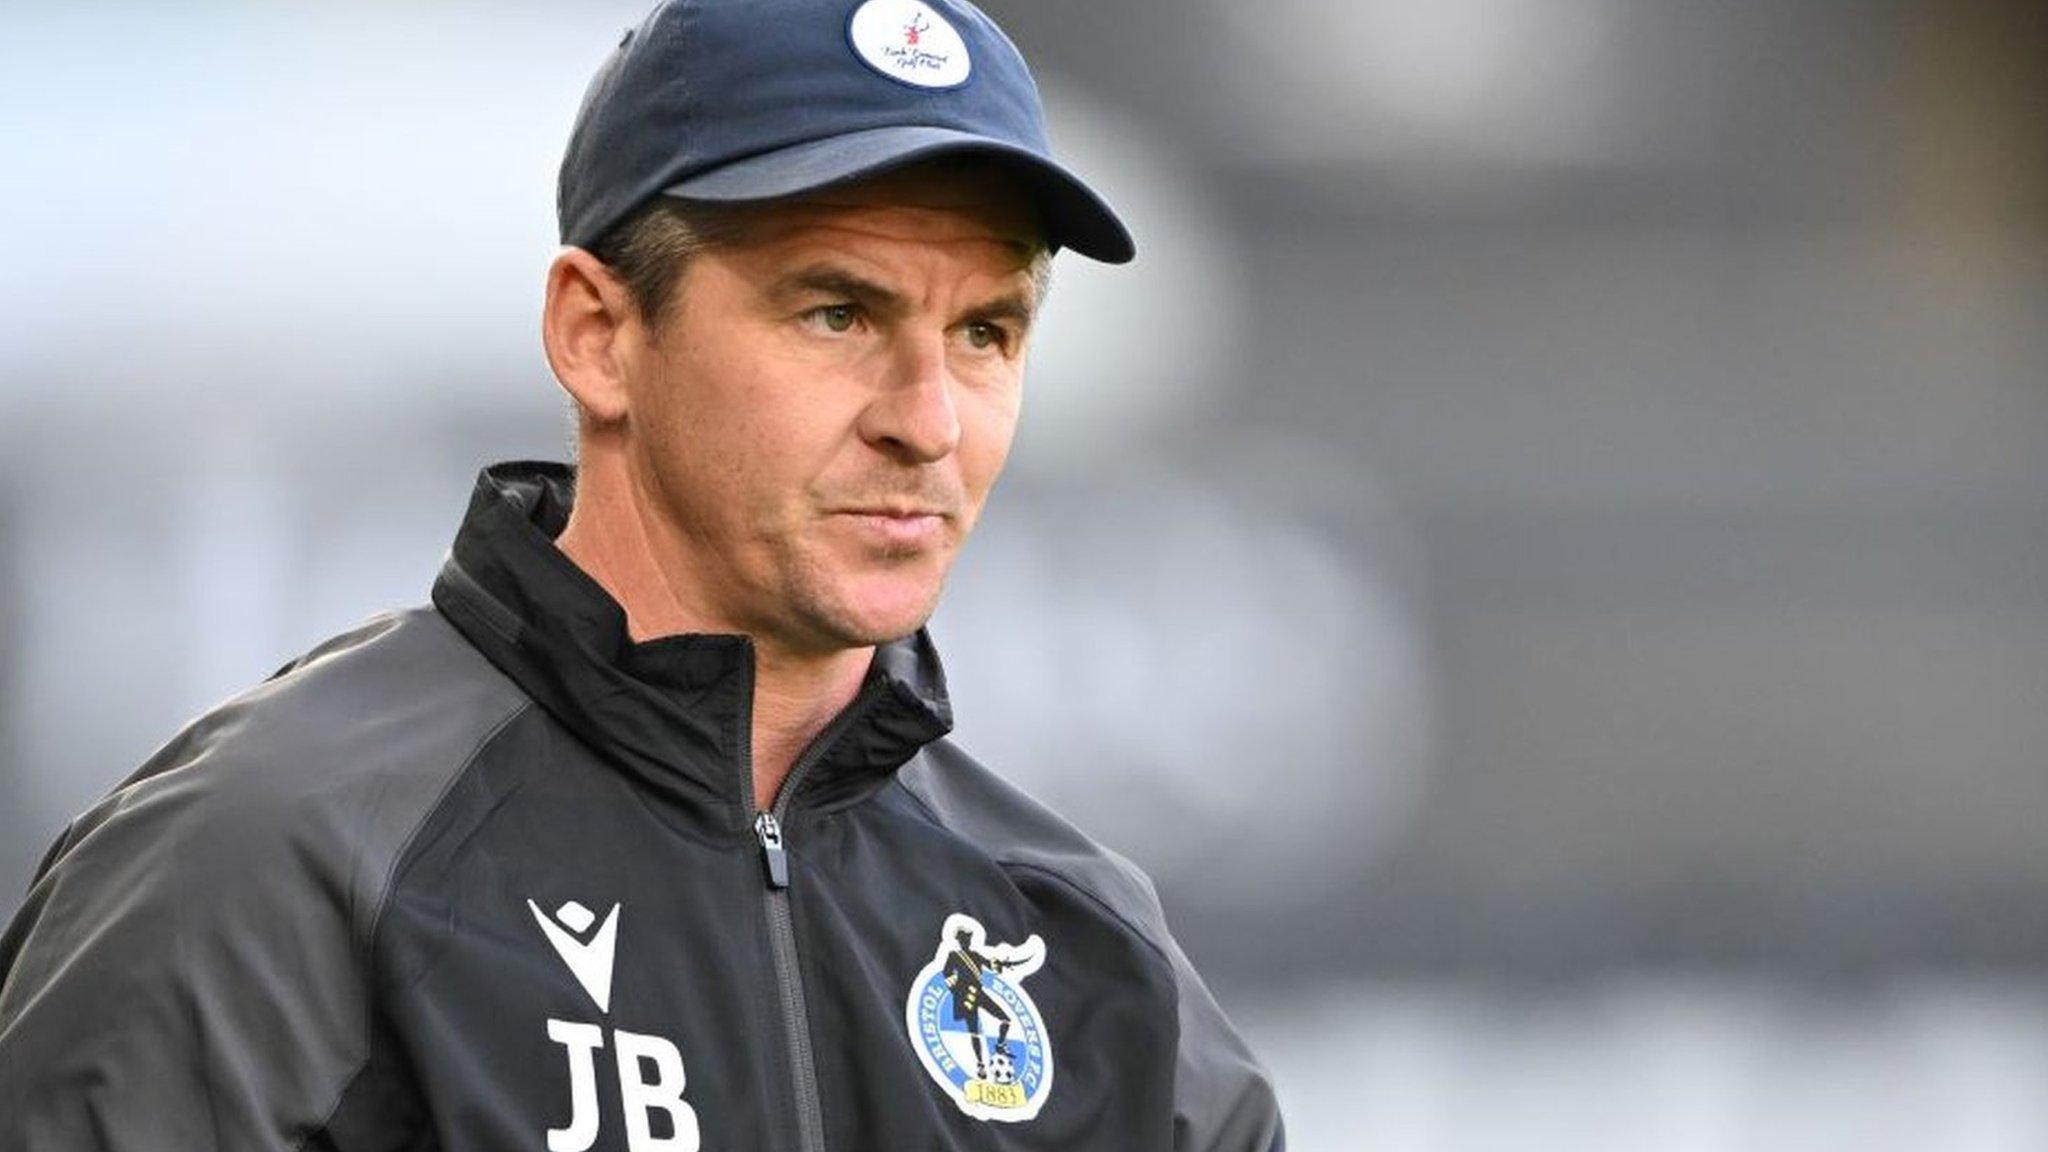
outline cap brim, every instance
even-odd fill
[[[1052,244],[1112,265],[1130,261],[1136,249],[1128,230],[1106,203],[1078,178],[1043,155],[1019,145],[953,129],[924,126],[894,126],[863,131],[792,146],[736,161],[669,186],[662,194],[683,199],[716,202],[740,202],[775,199],[810,192],[940,154],[977,153],[1009,160],[1029,187]]]

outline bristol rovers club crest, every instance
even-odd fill
[[[967,1115],[986,1121],[1023,1121],[1036,1116],[1051,1089],[1054,1070],[1053,1054],[1041,1015],[1022,983],[1045,962],[1044,942],[1035,934],[1019,944],[991,944],[980,922],[962,913],[946,918],[932,959],[915,978],[906,1005],[906,1027],[925,1069]]]

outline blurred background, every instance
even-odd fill
[[[2021,0],[1629,4],[1616,0],[990,0],[1039,73],[1060,149],[1119,205],[1141,245],[1130,269],[1059,260],[1013,463],[932,627],[955,686],[962,741],[1153,871],[1180,936],[1275,1071],[1299,1149],[2048,1149],[2048,255],[2048,17]],[[13,3],[0,49],[0,687],[0,913],[11,909],[58,830],[190,717],[376,609],[421,601],[484,462],[567,453],[566,411],[539,352],[536,312],[553,240],[553,173],[584,83],[644,4]]]

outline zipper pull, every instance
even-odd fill
[[[780,824],[771,812],[764,811],[758,814],[755,824],[755,829],[761,845],[770,885],[775,888],[787,888],[790,884],[787,857],[784,848]]]

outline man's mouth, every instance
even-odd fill
[[[882,543],[898,546],[916,546],[937,543],[943,530],[946,517],[942,513],[928,508],[900,505],[875,505],[840,510],[834,516],[850,521],[861,534]]]

